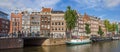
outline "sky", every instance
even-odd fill
[[[113,22],[120,22],[120,0],[0,0],[0,11],[2,11],[6,13],[10,14],[11,11],[16,9],[17,8],[23,10],[27,9],[30,10],[36,10],[40,11],[42,7],[49,7],[53,9],[54,10],[61,10],[66,11],[66,7],[69,6],[71,6],[71,8],[77,10],[78,12],[79,13],[83,15],[85,13],[86,13],[91,16],[95,16],[100,18],[103,19],[107,19]]]

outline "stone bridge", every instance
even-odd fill
[[[25,46],[35,46],[48,45],[58,45],[65,44],[66,38],[55,38],[41,37],[21,37],[23,38],[13,37],[12,38],[8,37],[10,38],[0,38],[0,49],[14,48],[21,48]]]

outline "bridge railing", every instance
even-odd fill
[[[66,38],[66,36],[64,35],[58,35],[48,34],[50,35],[46,34],[47,35],[36,34],[32,35],[34,34],[7,34],[9,35],[0,37],[1,38],[18,38],[31,37],[40,37],[53,38]]]

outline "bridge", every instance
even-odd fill
[[[21,48],[25,46],[36,46],[43,45],[43,43],[47,40],[45,39],[50,39],[47,37],[42,37],[38,36],[40,37],[36,36],[34,37],[0,37],[0,49],[14,48]]]
[[[24,37],[22,38],[24,42],[24,46],[38,46],[43,44],[46,39],[50,39],[47,37]]]
[[[65,44],[66,38],[54,38],[46,36],[31,36],[23,37],[25,36],[21,37],[0,37],[0,49],[14,48],[21,48],[27,46],[35,46],[48,45],[58,45]]]

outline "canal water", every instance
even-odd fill
[[[120,40],[116,40],[114,41],[100,42],[88,44],[82,45],[68,45],[70,46],[66,45],[52,46],[39,46],[35,47],[37,46],[31,47],[27,47],[19,49],[10,49],[0,50],[0,52],[120,52]]]

